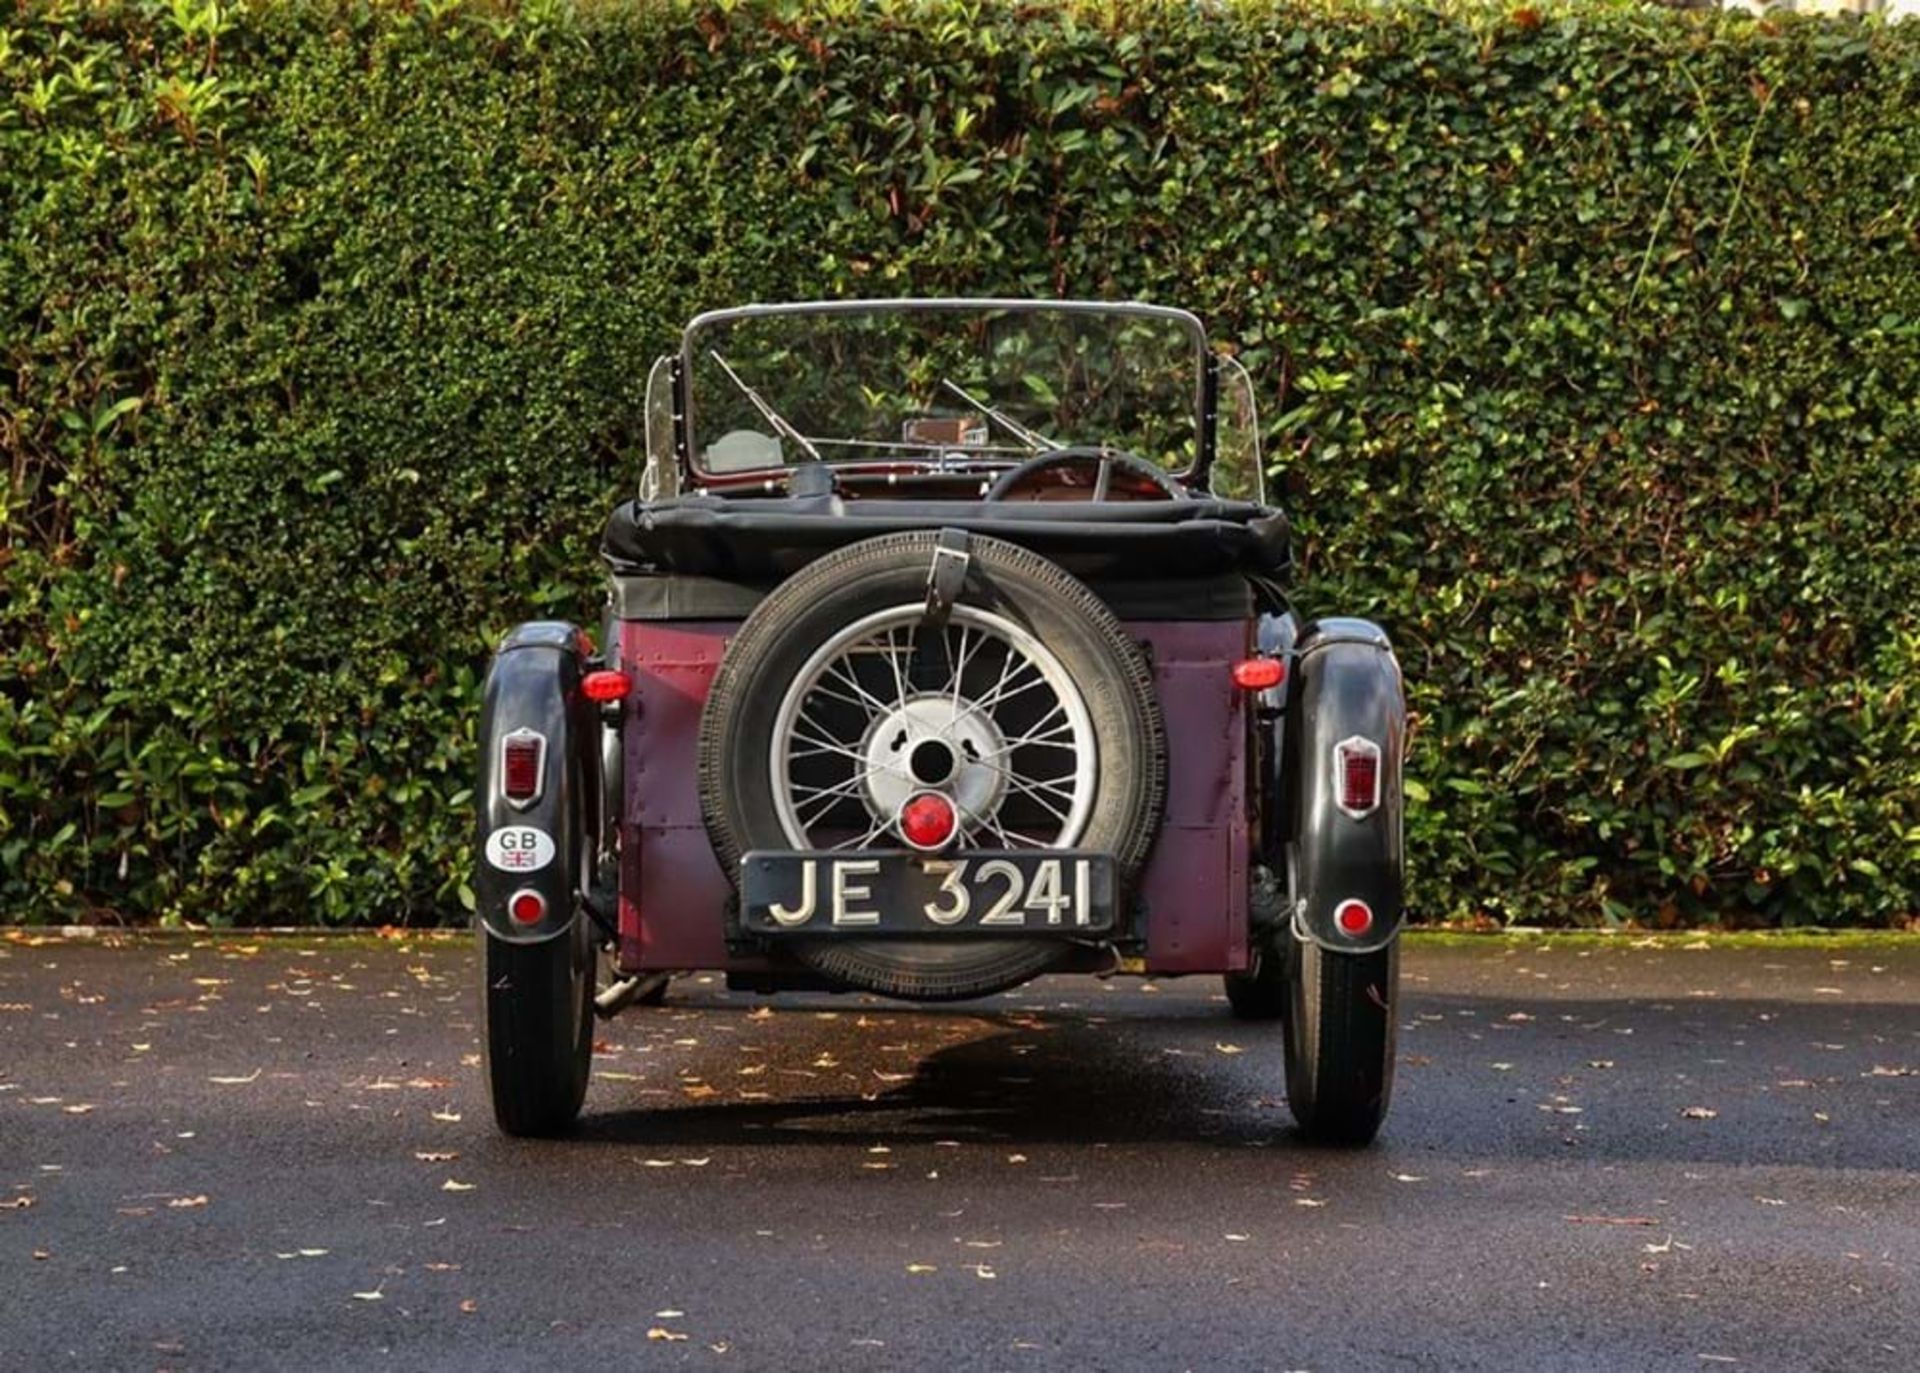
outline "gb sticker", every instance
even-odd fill
[[[496,830],[489,835],[486,844],[486,855],[490,864],[499,869],[510,872],[532,872],[546,867],[554,858],[555,846],[550,834],[541,829],[523,826],[514,826]]]

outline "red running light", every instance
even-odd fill
[[[542,787],[546,741],[542,735],[523,729],[507,736],[503,742],[502,786],[507,799],[518,806],[528,805],[539,797]]]
[[[1284,661],[1274,658],[1250,658],[1234,663],[1231,669],[1231,676],[1236,686],[1245,691],[1265,690],[1279,685],[1285,679],[1286,671]]]
[[[941,849],[952,839],[957,829],[957,815],[951,802],[943,795],[933,792],[923,792],[910,797],[900,809],[900,830],[907,842],[915,848],[929,851]]]
[[[1337,789],[1336,803],[1341,811],[1353,818],[1362,818],[1378,807],[1380,796],[1380,748],[1372,741],[1355,735],[1335,746],[1335,785]]]
[[[1372,927],[1374,918],[1373,913],[1365,901],[1350,899],[1340,903],[1335,912],[1335,922],[1342,933],[1352,937],[1364,936]]]
[[[598,703],[609,703],[624,700],[629,691],[630,681],[626,673],[614,670],[598,670],[584,675],[582,689],[587,698]]]
[[[540,893],[531,889],[521,889],[509,899],[508,908],[511,918],[517,923],[523,925],[535,925],[543,919],[547,910],[547,902]]]

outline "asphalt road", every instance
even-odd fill
[[[1286,1124],[1277,1029],[1232,1022],[1211,978],[1149,984],[1056,979],[975,1006],[918,1011],[854,998],[751,999],[699,981],[604,1026],[584,1129],[568,1142],[519,1143],[495,1135],[478,1079],[468,942],[40,942],[0,942],[0,1367],[21,1368],[571,1367],[1128,1369],[1305,1368],[1920,1368],[1920,946],[1911,941],[1837,950],[1421,943],[1408,951],[1396,1107],[1379,1144],[1356,1154],[1306,1148]]]

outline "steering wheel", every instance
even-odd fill
[[[985,492],[983,501],[1002,501],[1036,475],[1061,467],[1097,465],[1090,501],[1107,500],[1113,472],[1116,468],[1130,476],[1144,480],[1170,500],[1187,499],[1187,492],[1179,482],[1149,462],[1123,451],[1093,446],[1069,446],[1039,454],[1002,473]]]

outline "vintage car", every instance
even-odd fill
[[[638,497],[614,510],[602,540],[610,593],[598,639],[570,623],[525,622],[504,636],[487,677],[480,740],[474,887],[483,976],[485,1073],[499,1127],[516,1136],[561,1133],[579,1116],[588,1079],[594,1017],[660,998],[671,974],[712,969],[734,990],[867,992],[914,1003],[988,997],[1045,974],[1222,975],[1234,1015],[1283,1021],[1287,1099],[1306,1138],[1353,1145],[1372,1139],[1387,1110],[1394,1059],[1398,936],[1402,922],[1403,682],[1386,633],[1362,619],[1299,617],[1288,600],[1289,521],[1265,499],[1252,383],[1187,311],[1132,303],[940,299],[747,306],[699,315],[647,381],[647,462]]]

